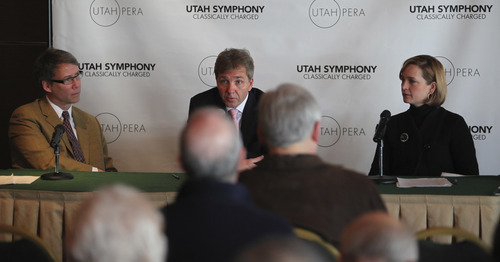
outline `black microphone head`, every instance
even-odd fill
[[[55,129],[51,139],[50,143],[49,143],[52,148],[56,148],[57,145],[60,141],[65,131],[65,129],[64,125],[60,124],[56,126],[55,125]]]
[[[391,114],[389,110],[384,110],[380,115],[381,118],[390,118],[391,116]]]
[[[55,131],[58,132],[63,133],[65,132],[65,128],[63,124],[57,124],[59,125],[55,126]]]

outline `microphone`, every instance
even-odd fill
[[[61,124],[55,126],[55,130],[53,134],[52,138],[50,142],[50,146],[54,148],[55,162],[55,172],[48,173],[41,175],[41,179],[44,180],[67,180],[72,179],[74,178],[72,174],[68,173],[59,172],[59,159],[60,149],[58,145],[65,131],[65,127]]]
[[[387,123],[389,120],[391,116],[391,115],[390,111],[386,110],[384,110],[380,115],[380,119],[379,123],[376,127],[375,134],[373,138],[373,141],[377,143],[378,143],[383,139],[386,129]]]
[[[61,124],[60,124],[55,127],[55,130],[52,136],[52,138],[50,142],[50,146],[53,148],[55,148],[59,143],[65,131],[65,127]]]

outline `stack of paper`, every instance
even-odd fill
[[[403,178],[398,178],[397,186],[400,188],[421,187],[448,187],[452,186],[452,183],[450,182],[445,178],[409,178],[411,179]]]
[[[10,176],[0,176],[0,185],[19,184],[30,184],[40,177],[38,176],[14,176],[13,172]]]

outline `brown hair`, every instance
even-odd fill
[[[75,65],[79,66],[77,59],[70,53],[66,51],[52,48],[49,48],[40,55],[35,62],[35,75],[39,83],[46,81],[51,82],[51,80],[55,74],[55,70],[57,69],[58,65],[66,63]]]
[[[219,74],[226,72],[226,71],[238,68],[239,66],[243,66],[246,68],[246,72],[249,80],[253,79],[254,69],[254,63],[252,58],[248,50],[244,49],[239,49],[229,48],[231,49],[226,49],[219,54],[216,60],[214,68],[215,77],[217,78]]]
[[[431,106],[439,106],[443,104],[446,98],[447,87],[444,69],[443,65],[435,57],[428,55],[418,55],[408,59],[404,62],[399,74],[399,77],[402,81],[402,74],[405,69],[410,65],[415,65],[419,67],[422,71],[422,76],[425,80],[427,85],[433,83],[431,82],[436,82],[436,90],[430,97],[426,103]]]

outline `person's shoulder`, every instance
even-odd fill
[[[93,115],[75,106],[72,107],[72,112],[74,120],[75,121],[84,125],[89,125],[95,128],[96,127],[100,127],[100,123],[96,116]]]
[[[276,213],[254,206],[252,210],[255,217],[254,221],[255,221],[263,227],[268,227],[270,230],[283,233],[292,233],[292,226],[287,219],[280,215]]]
[[[95,118],[95,116],[75,106],[72,107],[73,115],[77,114],[81,116],[83,116],[89,118]]]
[[[409,111],[407,110],[396,114],[392,116],[391,116],[390,120],[396,120],[403,119],[409,117]]]
[[[462,118],[463,120],[463,117],[457,113],[450,111],[442,107],[440,107],[437,109],[439,113],[445,115],[446,117],[458,119]]]
[[[347,168],[343,166],[332,164],[326,164],[327,167],[334,176],[338,179],[340,179],[345,182],[349,181],[356,181],[356,183],[367,183],[367,182],[371,183],[370,179],[368,178],[366,174],[361,173],[352,169]]]
[[[254,92],[256,94],[262,94],[265,92],[260,89],[255,87],[251,87],[253,88],[250,90],[250,92]]]
[[[191,98],[192,100],[195,99],[195,100],[198,99],[209,97],[211,97],[215,95],[219,95],[217,87],[214,87],[207,90],[203,91],[199,93],[198,93]]]
[[[238,181],[241,182],[257,181],[260,180],[260,177],[266,177],[269,173],[270,172],[261,166],[259,164],[263,164],[259,162],[257,166],[251,169],[245,170],[240,172],[238,176]]]
[[[218,91],[217,87],[213,87],[213,88],[207,90],[199,93],[190,98],[190,113],[195,109],[200,107],[207,106],[216,106],[221,107],[223,104],[222,100]]]
[[[448,124],[465,122],[465,120],[462,116],[457,113],[450,111],[442,107],[440,107],[436,110],[438,110],[438,114],[439,114],[443,117],[444,121]]]
[[[26,103],[17,107],[15,110],[15,111],[32,110],[36,108],[40,107],[40,105],[41,99],[37,99],[31,102],[27,103]]]
[[[250,191],[246,186],[241,184],[237,184],[241,191],[250,198],[243,199],[235,205],[235,201],[231,203],[230,208],[231,212],[238,212],[240,217],[245,219],[245,223],[249,224],[258,225],[261,230],[270,230],[280,232],[291,232],[291,226],[287,220],[282,216],[273,212],[263,209],[257,205],[251,200],[250,195],[251,195]],[[254,221],[250,223],[248,221]]]
[[[250,91],[250,93],[254,95],[257,99],[261,97],[264,93],[263,91],[257,88],[253,87]]]
[[[42,110],[42,104],[41,106],[42,101],[41,99],[37,99],[33,101],[19,106],[12,112],[12,115],[20,116],[24,116],[28,117],[37,115],[41,114]]]

